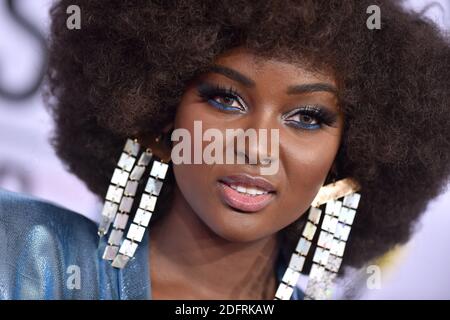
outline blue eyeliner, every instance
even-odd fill
[[[307,104],[307,105],[296,108],[282,115],[282,118],[286,123],[288,125],[298,129],[311,130],[316,130],[322,128],[324,124],[332,127],[337,120],[338,114],[329,110],[324,106],[312,104]],[[246,105],[237,90],[232,87],[225,87],[218,84],[211,84],[206,82],[202,82],[197,87],[198,93],[202,100],[206,102],[218,110],[222,110],[228,112],[235,112],[242,113],[246,111]],[[223,104],[214,99],[218,97],[224,97],[232,99],[238,102],[243,107],[241,108]],[[308,116],[317,123],[310,124],[303,121],[298,121],[291,119],[296,116]]]
[[[244,112],[245,107],[245,103],[237,91],[232,87],[223,87],[219,85],[214,85],[204,82],[196,86],[200,97],[214,107],[221,110],[228,111]],[[217,97],[224,97],[233,99],[239,102],[242,106],[242,108],[234,107],[222,104],[213,99],[213,98]]]
[[[330,111],[325,107],[318,105],[312,104],[314,105],[307,105],[296,108],[283,115],[282,118],[284,120],[291,126],[301,129],[312,130],[320,129],[324,124],[328,126],[332,126],[336,123],[338,115],[335,113]],[[307,116],[315,119],[317,123],[311,124],[300,121],[290,120],[288,119],[298,115],[301,116]]]

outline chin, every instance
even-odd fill
[[[251,234],[248,231],[244,230],[235,230],[237,229],[232,230],[229,228],[223,228],[223,226],[217,226],[214,231],[217,235],[225,240],[232,242],[240,243],[251,242],[258,240],[264,237],[263,235],[259,235]]]
[[[231,209],[227,209],[223,210],[216,210],[216,216],[211,219],[203,219],[200,217],[210,230],[220,237],[231,242],[252,242],[268,236],[276,232],[277,231],[272,232],[263,226],[269,223],[264,223],[260,220],[264,217],[251,215],[245,213],[237,212]],[[230,210],[234,212],[224,212]]]

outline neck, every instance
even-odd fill
[[[178,188],[175,189],[173,204],[163,217],[152,226],[150,232],[150,264],[153,298],[170,299],[273,299],[276,287],[275,267],[279,249],[276,234],[265,238],[250,242],[231,242],[218,236],[202,221],[198,217],[185,200]]]

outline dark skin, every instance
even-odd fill
[[[307,71],[299,65],[277,60],[263,59],[242,48],[237,48],[218,57],[214,63],[219,66],[236,71],[248,78],[244,83],[227,72],[216,71],[206,72],[190,83],[181,99],[172,127],[188,129],[193,137],[193,120],[202,120],[203,130],[214,127],[224,133],[227,128],[279,129],[279,155],[271,154],[271,161],[279,161],[276,174],[264,176],[276,189],[273,199],[264,209],[251,214],[241,212],[222,202],[218,194],[218,179],[223,176],[240,173],[260,176],[260,164],[181,164],[173,166],[176,183],[173,205],[153,227],[150,233],[150,262],[153,299],[274,299],[277,282],[275,272],[276,260],[279,250],[278,232],[305,213],[330,171],[340,144],[344,120],[338,105],[336,80],[331,73],[313,73]],[[198,96],[198,85],[205,82],[226,87],[231,86],[237,90],[241,99],[220,95],[213,97],[215,104]],[[314,105],[326,111],[328,123],[323,123],[321,118],[304,112],[304,106]],[[297,93],[287,93],[288,86],[318,84],[318,86],[301,87]],[[259,153],[257,146],[247,146],[246,153]],[[226,111],[217,107],[217,102],[228,107]],[[298,108],[299,114],[290,113]]]

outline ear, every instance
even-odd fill
[[[139,140],[143,147],[151,149],[153,154],[165,162],[169,162],[171,158],[171,145],[167,142],[171,142],[170,138],[169,133],[172,127],[169,125],[164,127],[164,129],[158,133],[147,133],[139,136]]]
[[[325,180],[325,184],[331,183],[339,179],[337,169],[337,164],[334,160],[331,166],[327,176]]]
[[[333,161],[333,163],[330,169],[330,173],[333,178],[338,179],[338,175],[337,162],[335,161]]]
[[[174,124],[175,123],[171,122],[169,123],[164,127],[162,131],[164,133],[162,134],[167,134],[174,128]]]
[[[143,146],[147,146],[152,147],[149,145],[153,145],[156,140],[159,140],[170,133],[174,126],[174,122],[169,122],[157,132],[149,132],[137,134],[137,139],[141,142]],[[170,141],[170,136],[169,139]]]
[[[173,144],[171,138],[174,128],[174,123],[172,122],[170,123],[168,123],[162,130],[161,135],[161,139],[160,143],[164,144],[166,148],[170,149],[171,150],[173,146]]]

